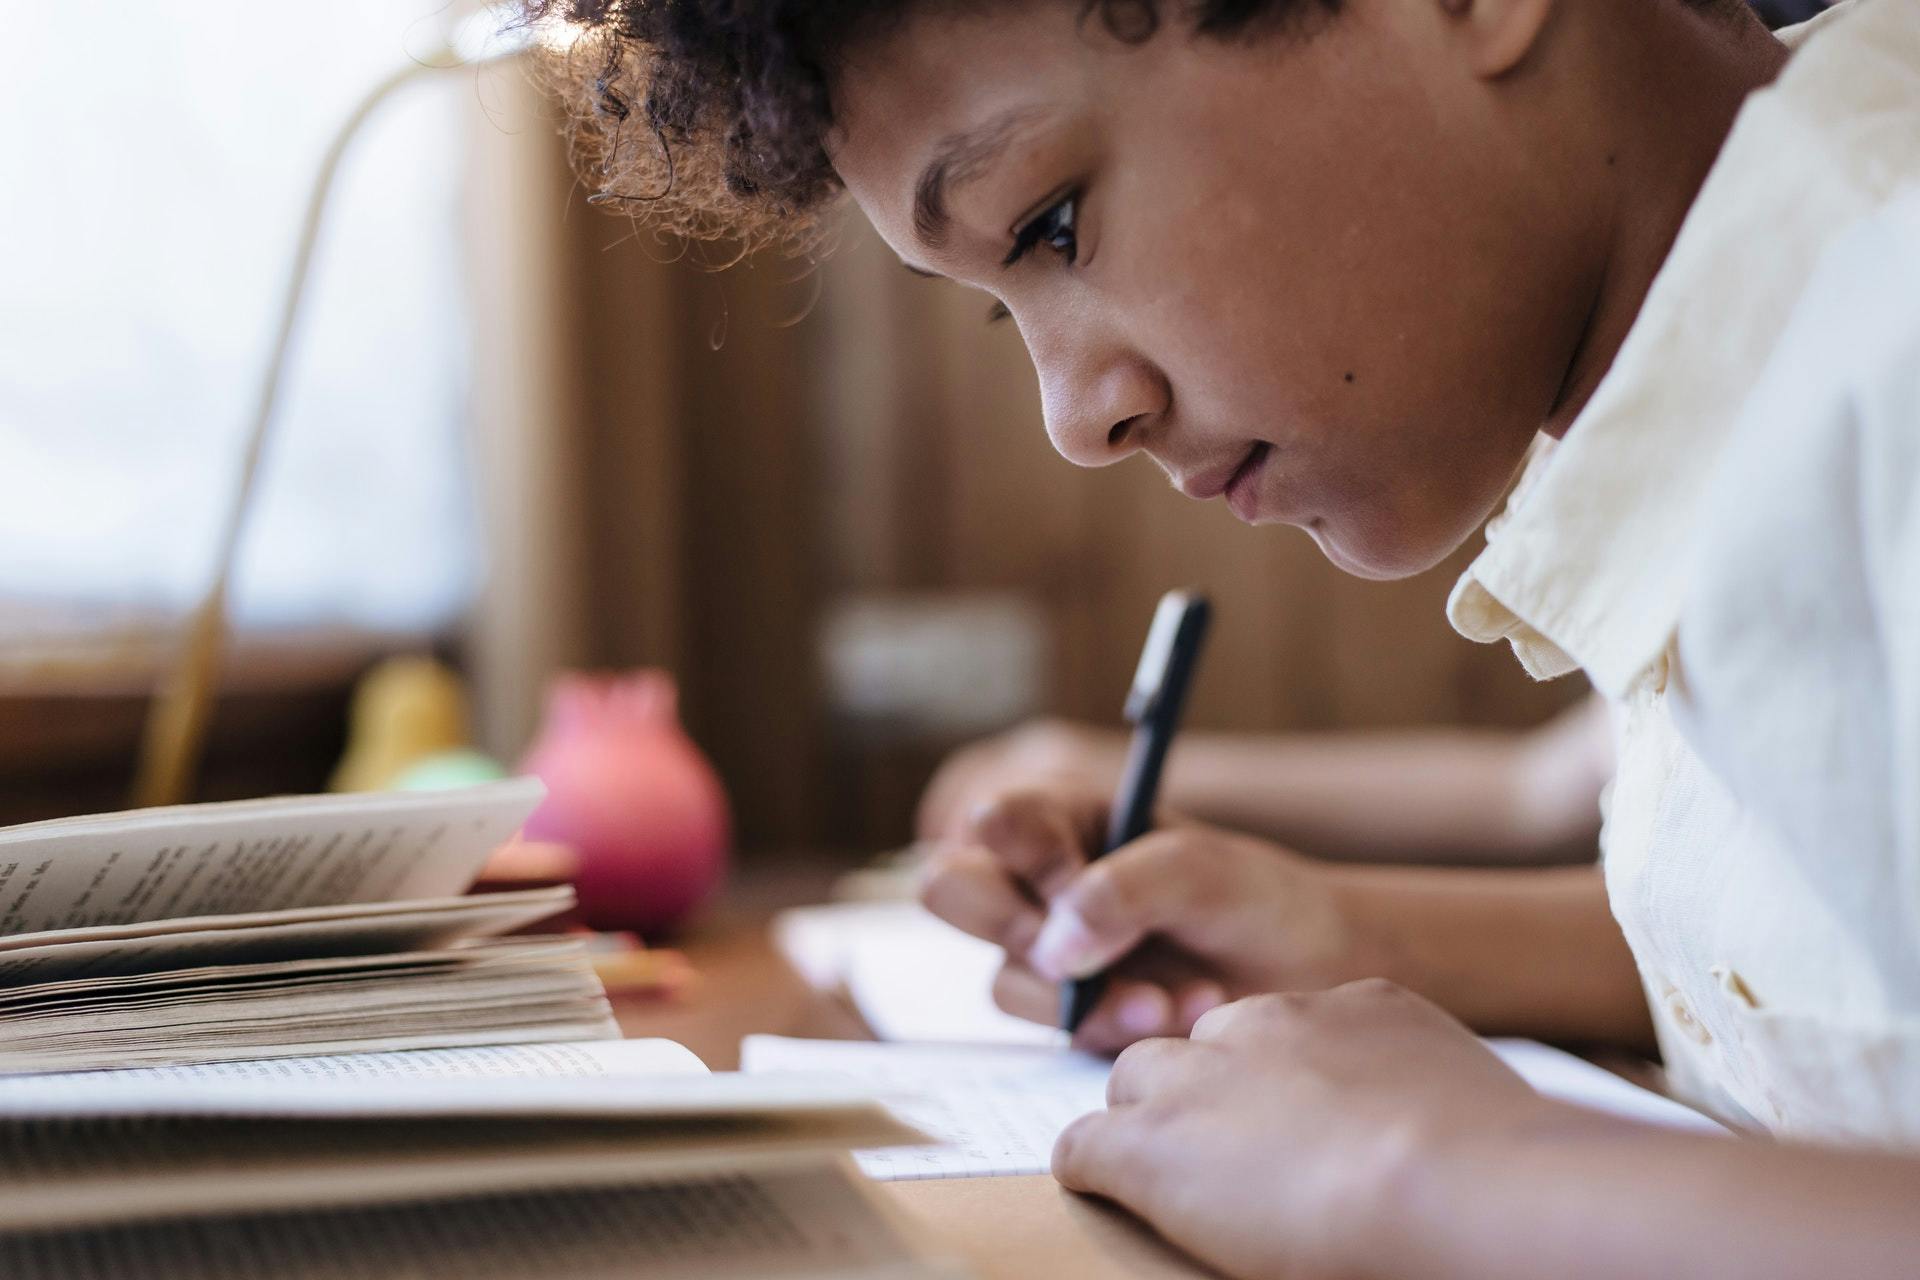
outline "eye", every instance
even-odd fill
[[[1013,245],[1003,262],[1003,266],[1011,266],[1022,260],[1037,246],[1043,245],[1062,255],[1070,266],[1077,259],[1077,243],[1075,225],[1078,191],[1069,191],[1013,230]]]

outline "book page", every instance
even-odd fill
[[[836,1164],[785,1172],[690,1179],[676,1184],[481,1196],[418,1204],[115,1226],[81,1230],[0,1235],[0,1275],[17,1280],[214,1280],[369,1280],[374,1277],[438,1280],[767,1280],[826,1277],[842,1280],[906,1280],[958,1274],[920,1260],[913,1245]]]
[[[0,940],[0,987],[59,982],[196,967],[427,949],[467,938],[491,936],[529,925],[569,908],[574,899],[570,886],[460,897],[248,913],[42,933]]]
[[[679,1044],[661,1040],[612,1040],[315,1056],[130,1069],[0,1077],[0,1118],[178,1115],[397,1118],[445,1116],[584,1115],[639,1116],[751,1114],[756,1112],[837,1110],[868,1105],[873,1091],[842,1080],[708,1075],[700,1060]]]
[[[358,794],[173,807],[98,817],[61,819],[0,830],[0,935],[237,912],[455,895],[467,889],[488,855],[518,829],[544,794],[537,780],[520,779],[446,792]]]
[[[501,941],[415,955],[201,970],[197,982],[164,982],[171,974],[131,980],[125,989],[86,987],[0,1011],[7,1032],[0,1040],[0,1070],[48,1072],[295,1054],[311,1056],[338,1042],[344,1050],[416,1048],[436,1043],[494,1044],[506,1041],[613,1038],[619,1035],[609,1005],[577,939]]]
[[[113,1005],[159,993],[189,993],[252,989],[255,985],[316,975],[335,977],[377,973],[425,974],[446,969],[471,969],[579,958],[584,961],[585,947],[581,940],[561,935],[539,935],[515,938],[486,938],[435,950],[316,957],[294,960],[171,969],[147,974],[110,976],[0,988],[0,1016],[10,1017],[43,1009],[67,1010],[96,1004]]]
[[[634,1078],[623,1083],[632,1100],[627,1114],[298,1118],[200,1115],[19,1118],[0,1120],[0,1233],[121,1221],[399,1201],[513,1190],[650,1182],[778,1167],[843,1155],[852,1148],[883,1148],[927,1141],[876,1104],[834,1109],[746,1111],[664,1116],[647,1114],[647,1098],[672,1082]],[[755,1084],[734,1075],[701,1083],[741,1091]]]
[[[391,1086],[446,1085],[461,1082],[577,1081],[594,1078],[705,1075],[707,1068],[692,1052],[672,1041],[653,1039],[551,1043],[363,1054],[324,1055],[158,1067],[0,1077],[0,1116],[141,1114],[150,1103],[155,1110],[188,1110],[199,1101],[244,1095],[249,1090],[278,1091],[288,1096],[378,1094]]]

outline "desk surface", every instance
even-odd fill
[[[1076,1280],[1189,1278],[1206,1274],[1124,1213],[1063,1191],[1050,1177],[941,1179],[879,1184],[883,1196],[922,1231],[936,1250],[965,1259],[983,1280]],[[615,997],[616,1014],[628,1037],[670,1037],[691,1049],[715,1070],[737,1068],[740,1040],[748,1034],[765,1033],[826,1038],[870,1038],[870,1033],[850,1007],[811,990],[774,949],[766,927],[774,906],[822,898],[828,878],[803,871],[781,877],[772,888],[760,885],[674,943],[692,959],[700,975],[694,989],[673,1003]]]

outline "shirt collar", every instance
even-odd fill
[[[1448,604],[1449,618],[1461,634],[1484,643],[1507,638],[1530,675],[1545,680],[1584,667],[1601,693],[1618,698],[1657,663],[1674,629],[1688,586],[1688,556],[1697,497],[1766,356],[1829,236],[1883,201],[1900,179],[1920,175],[1920,130],[1913,130],[1913,103],[1920,100],[1920,31],[1904,0],[1856,0],[1781,36],[1798,50],[1775,84],[1748,99],[1607,376],[1562,442],[1534,454],[1503,518],[1488,527],[1488,546],[1457,583]]]

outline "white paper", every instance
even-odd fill
[[[1519,1039],[1497,1039],[1484,1042],[1541,1095],[1620,1117],[1663,1127],[1725,1135],[1730,1131],[1711,1118],[1669,1098],[1640,1087],[1599,1066],[1561,1050],[1536,1042]]]
[[[316,796],[176,807],[37,823],[0,830],[0,936],[181,917],[399,899],[445,897],[465,891],[492,850],[512,836],[544,794],[537,780],[519,779],[448,792]]]
[[[742,1043],[742,1068],[749,1073],[797,1073],[795,1077],[830,1078],[870,1089],[899,1119],[941,1140],[942,1145],[856,1152],[856,1159],[866,1175],[881,1180],[1036,1174],[1049,1170],[1051,1150],[1061,1131],[1076,1118],[1104,1107],[1110,1061],[1090,1055],[1038,1046],[932,1046],[823,1041],[752,1035]]]
[[[994,1004],[991,988],[1003,955],[998,947],[954,929],[914,903],[863,903],[800,909],[783,913],[775,923],[775,939],[803,978],[823,991],[843,987],[870,1028],[883,1040],[900,1042],[1063,1045],[1066,1037],[1057,1030],[1008,1015]]]
[[[879,1180],[1035,1174],[1047,1172],[1057,1136],[1076,1118],[1104,1108],[1110,1061],[1087,1054],[1029,1046],[930,1046],[807,1040],[754,1035],[743,1042],[742,1070],[757,1073],[794,1073],[794,1078],[834,1079],[871,1089],[901,1120],[941,1140],[944,1145],[856,1152],[862,1171]],[[1685,1130],[1726,1134],[1726,1130],[1707,1117],[1560,1050],[1528,1041],[1500,1040],[1488,1045],[1543,1095],[1640,1122]]]
[[[365,1280],[404,1276],[409,1280],[767,1280],[779,1277],[834,1277],[838,1280],[897,1280],[950,1275],[916,1259],[912,1247],[835,1166],[814,1169],[692,1179],[675,1184],[491,1195],[403,1205],[0,1235],[0,1274],[11,1280]]]

